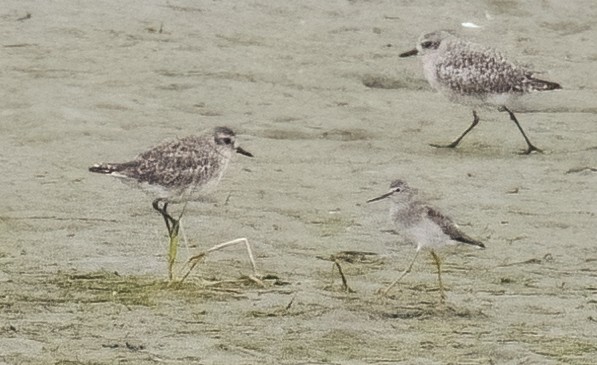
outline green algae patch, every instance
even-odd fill
[[[60,292],[60,297],[69,302],[86,303],[98,303],[111,302],[129,306],[154,306],[159,300],[172,299],[198,298],[201,288],[193,283],[182,283],[170,284],[166,281],[150,277],[127,275],[119,275],[118,273],[101,271],[88,273],[59,273],[49,280],[51,284],[55,285]]]

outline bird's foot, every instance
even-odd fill
[[[456,142],[452,142],[452,143],[446,145],[434,144],[428,144],[431,146],[437,148],[455,148],[460,143]]]
[[[533,145],[529,145],[527,149],[521,152],[518,153],[521,155],[528,155],[532,153],[532,152],[543,153],[545,152],[543,150],[538,148]]]

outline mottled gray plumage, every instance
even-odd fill
[[[471,100],[476,99],[481,103],[488,103],[502,106],[507,98],[534,91],[552,90],[562,88],[558,84],[534,78],[532,71],[507,59],[503,54],[490,48],[458,38],[445,30],[424,34],[417,45],[417,54],[421,54],[423,59],[425,77],[433,88],[441,92],[454,101],[476,103]],[[500,103],[494,103],[494,98],[501,94],[505,94]],[[463,99],[464,96],[472,99]]]
[[[376,198],[367,201],[372,202],[388,198],[393,202],[390,208],[390,217],[400,234],[416,246],[416,252],[409,265],[397,279],[382,292],[384,296],[410,271],[420,251],[424,248],[428,248],[438,270],[438,279],[442,301],[445,297],[441,276],[441,261],[434,249],[451,244],[465,243],[481,248],[485,248],[483,243],[467,235],[448,217],[435,208],[416,199],[416,190],[411,188],[402,180],[393,180],[388,192]]]
[[[422,55],[424,74],[430,85],[453,102],[476,106],[497,106],[501,110],[509,112],[511,118],[516,124],[523,135],[528,146],[526,153],[533,151],[542,152],[531,144],[512,112],[508,108],[524,94],[536,91],[541,91],[561,89],[560,85],[553,82],[541,80],[534,77],[534,72],[523,66],[509,60],[499,52],[487,47],[461,39],[446,31],[437,31],[421,35],[416,49],[401,54],[400,57],[406,57],[418,54]],[[473,125],[466,130],[464,134],[451,144],[445,146],[435,145],[435,147],[456,147],[460,141],[479,121],[475,110]]]
[[[231,129],[224,127],[217,127],[205,134],[165,141],[137,156],[134,160],[123,163],[106,163],[96,164],[88,169],[92,172],[107,174],[122,178],[126,182],[134,183],[155,194],[161,199],[169,202],[186,201],[199,198],[204,193],[217,184],[223,175],[234,152],[253,156],[237,145],[235,133]]]
[[[427,204],[416,199],[416,190],[412,189],[402,180],[396,180],[391,183],[389,192],[378,198],[373,199],[369,201],[379,200],[385,198],[390,198],[393,203],[390,208],[390,217],[399,232],[403,234],[406,238],[417,246],[417,250],[424,248],[435,248],[446,245],[450,243],[464,243],[484,248],[485,247],[483,243],[470,237],[466,234],[447,216],[442,213],[437,209]]]

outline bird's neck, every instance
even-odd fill
[[[407,227],[415,223],[419,216],[413,212],[417,209],[417,205],[412,201],[400,201],[398,202],[394,202],[390,210],[390,216],[392,221],[399,225]]]

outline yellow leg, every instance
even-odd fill
[[[438,271],[438,280],[440,293],[441,301],[442,302],[446,299],[446,295],[445,294],[441,276],[441,259],[432,249],[430,252]]]
[[[389,291],[405,276],[410,272],[415,261],[418,255],[419,251],[417,250],[414,257],[413,258],[408,267],[399,277],[386,288],[382,291],[381,292],[381,296],[386,296]]]

